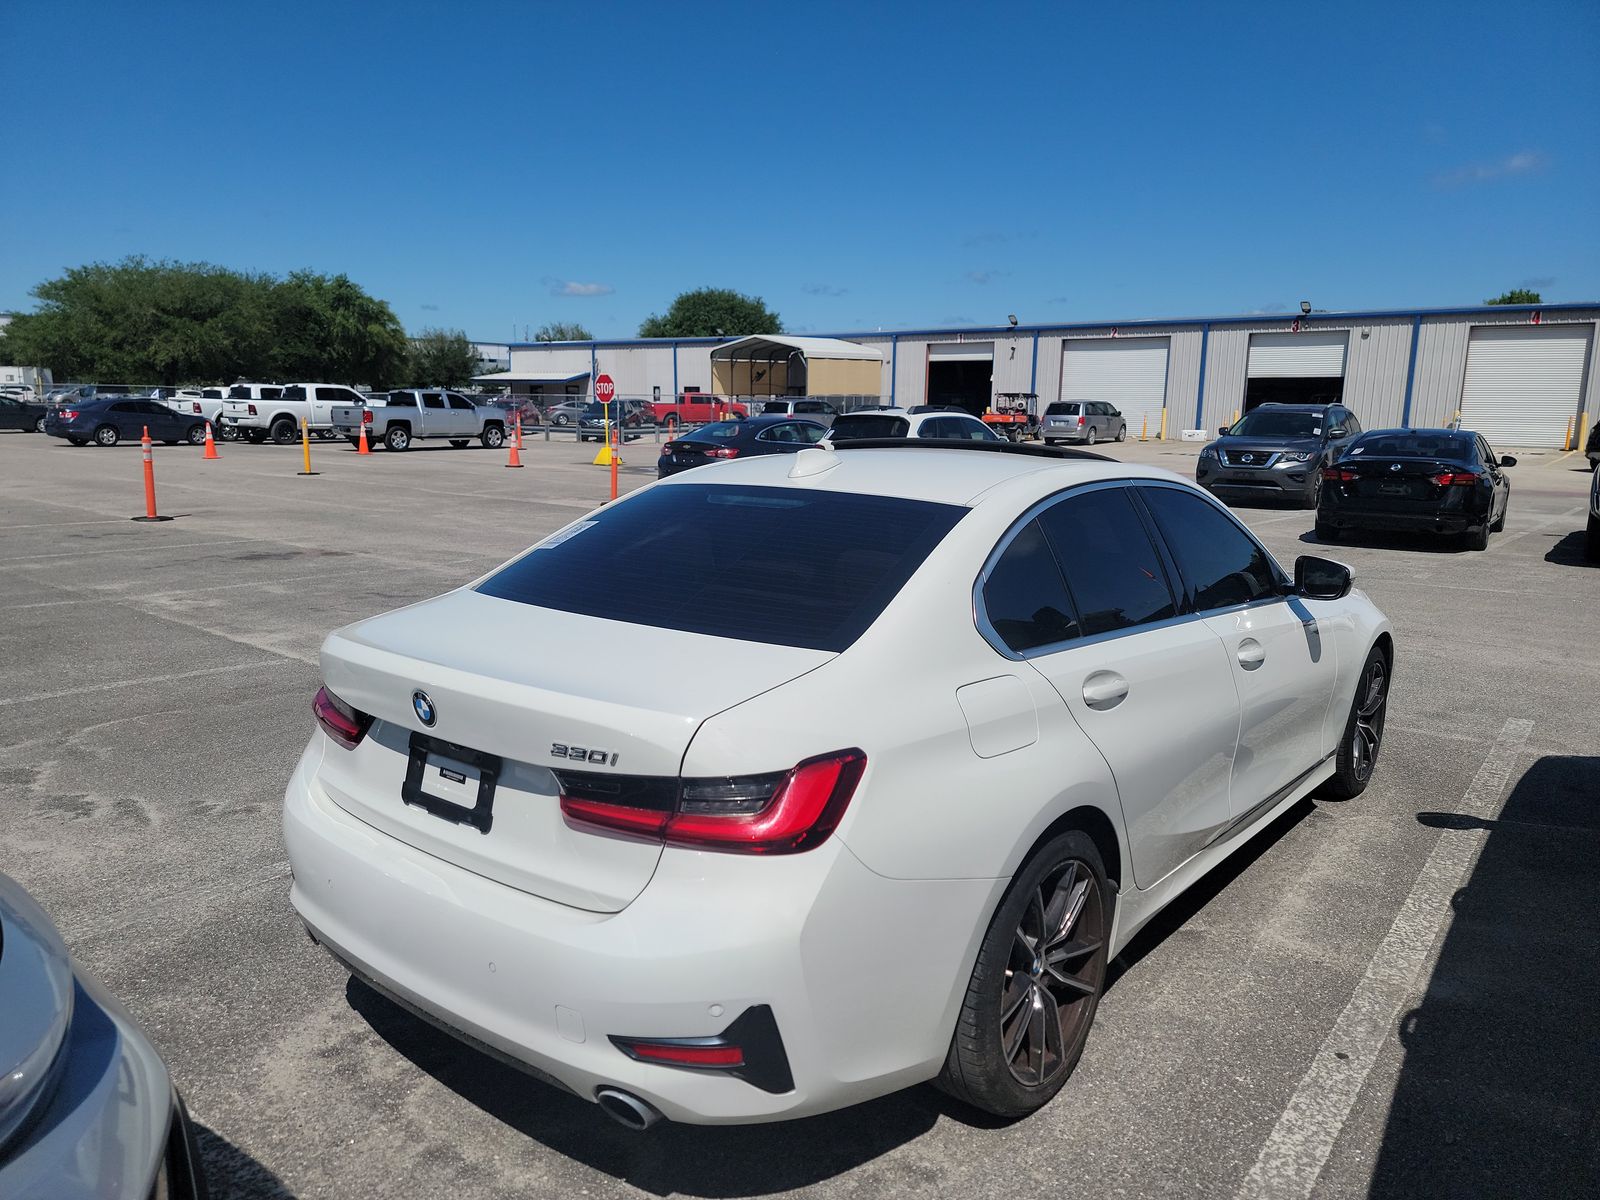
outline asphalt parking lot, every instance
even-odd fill
[[[305,937],[291,909],[278,813],[284,783],[310,731],[318,643],[332,627],[460,585],[605,499],[609,475],[570,441],[529,440],[521,472],[504,469],[505,453],[437,447],[360,457],[340,443],[312,444],[316,477],[299,477],[300,449],[225,445],[218,463],[187,447],[156,447],[161,525],[131,523],[143,507],[138,446],[79,449],[33,435],[0,434],[0,778],[6,785],[0,861],[52,914],[76,955],[128,1006],[166,1056],[194,1114],[216,1197],[849,1196],[1083,1194],[1128,1196],[1600,1195],[1600,869],[1600,725],[1595,692],[1600,573],[1581,560],[1586,476],[1580,455],[1519,454],[1506,530],[1476,555],[1397,537],[1318,548],[1307,511],[1253,507],[1241,513],[1285,565],[1307,551],[1340,558],[1393,621],[1399,650],[1385,746],[1372,787],[1354,802],[1299,805],[1136,940],[1118,962],[1080,1069],[1048,1110],[1014,1126],[984,1121],[927,1087],[792,1125],[628,1133],[579,1101],[478,1056],[355,984]],[[1191,472],[1194,446],[1128,443],[1109,452]],[[653,479],[655,447],[646,440],[626,450],[624,489]],[[514,649],[517,629],[484,630]]]

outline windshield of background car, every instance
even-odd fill
[[[740,423],[730,421],[707,425],[684,436],[680,441],[699,442],[721,441],[736,438],[743,428]]]
[[[1229,429],[1229,435],[1268,438],[1301,438],[1321,436],[1324,417],[1320,411],[1309,411],[1263,410],[1259,409],[1246,415]]]
[[[829,438],[835,442],[850,440],[884,438],[905,436],[909,428],[908,423],[903,417],[887,414],[865,414],[861,415],[845,415],[835,419]]]
[[[844,651],[870,626],[929,554],[968,510],[959,506],[892,497],[758,486],[674,484],[650,489],[558,533],[478,586],[481,593],[534,606],[634,624],[748,641],[836,652]]]
[[[1389,458],[1410,458],[1471,460],[1474,444],[1470,435],[1449,433],[1429,433],[1423,432],[1370,435],[1359,439],[1350,447],[1349,454],[1356,455]]]

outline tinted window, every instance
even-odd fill
[[[110,411],[122,413],[137,412],[136,406],[131,402],[119,402],[110,405]]]
[[[443,398],[440,394],[430,392],[423,394],[423,404],[426,409],[444,409],[446,406]]]
[[[280,398],[286,401],[302,401],[307,399],[306,392],[303,387],[294,386],[284,388]]]
[[[1003,440],[981,421],[974,419],[953,418],[949,420],[949,432],[945,435],[960,440],[991,441]]]
[[[1145,488],[1140,490],[1193,595],[1195,609],[1203,611],[1242,604],[1279,594],[1278,577],[1264,550],[1228,517],[1204,499],[1170,488]]]
[[[1046,416],[1074,416],[1079,415],[1079,402],[1055,402],[1047,406]]]
[[[1230,427],[1230,435],[1258,437],[1308,437],[1320,435],[1323,427],[1323,414],[1317,411],[1277,410],[1257,409],[1245,415],[1238,423]]]
[[[415,396],[409,393],[397,393],[390,394],[387,402],[389,406],[409,407],[413,408],[417,407]]]
[[[316,391],[316,397],[318,401],[342,404],[358,402],[357,397],[345,389],[330,387],[318,387]]]
[[[909,423],[901,416],[890,414],[846,414],[836,420],[832,428],[831,441],[839,441],[897,437],[906,436]]]
[[[740,422],[729,421],[711,424],[700,428],[678,440],[692,442],[717,442],[738,437],[744,428]]]
[[[482,593],[526,604],[607,619],[742,640],[833,651],[843,650],[864,632],[930,552],[966,512],[962,507],[889,497],[783,488],[668,484],[598,512],[550,546],[532,551],[478,586]]]
[[[781,415],[786,414],[789,410],[788,402],[784,401],[770,401],[765,403],[762,409],[763,413],[768,414]]]
[[[459,395],[450,394],[447,397],[450,408],[458,410],[470,410],[473,406],[465,399]]]
[[[988,573],[982,592],[985,612],[992,627],[1009,648],[1018,652],[1074,638],[1079,632],[1058,564],[1037,520],[1033,520],[1018,533]]]
[[[1472,434],[1441,430],[1404,431],[1368,433],[1352,444],[1346,453],[1351,456],[1440,459],[1467,461],[1472,454]]]
[[[1126,489],[1110,488],[1069,496],[1045,511],[1039,519],[1061,563],[1086,637],[1175,616],[1176,607],[1160,560]]]

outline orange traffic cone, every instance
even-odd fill
[[[214,439],[211,422],[207,420],[206,425],[203,460],[216,460],[220,459]]]
[[[360,426],[358,452],[361,455],[367,455],[371,453],[366,434],[366,425],[364,421]]]
[[[515,436],[510,442],[509,461],[504,465],[508,468],[523,468],[519,452],[520,448],[521,434],[519,421]]]
[[[168,516],[161,516],[157,514],[153,464],[152,440],[145,425],[141,438],[146,514],[130,519],[140,522],[163,522],[173,520]]]

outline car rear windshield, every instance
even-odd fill
[[[1079,415],[1079,402],[1055,402],[1048,405],[1046,412],[1046,416],[1056,416]]]
[[[847,649],[872,623],[966,510],[959,506],[881,496],[740,485],[671,484],[657,487],[600,512],[556,535],[479,585],[479,592],[520,603],[616,621],[748,641],[836,652]]]
[[[1230,435],[1270,438],[1274,437],[1295,438],[1320,436],[1323,425],[1323,415],[1321,411],[1270,410],[1259,409],[1246,415],[1229,429]]]
[[[1389,433],[1364,436],[1351,446],[1349,454],[1388,458],[1411,458],[1465,460],[1472,458],[1473,440],[1471,435],[1446,431]]]
[[[850,440],[884,438],[905,436],[909,428],[908,423],[903,417],[886,414],[848,415],[836,419],[829,438],[834,442]]]
[[[708,425],[683,436],[679,441],[697,442],[718,441],[736,438],[744,427],[738,422],[728,421]]]

